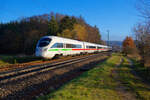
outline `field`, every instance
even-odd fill
[[[13,64],[24,63],[32,61],[40,60],[42,59],[34,56],[20,56],[6,55],[0,55],[0,67],[2,67]]]
[[[147,84],[143,82],[141,78],[139,77],[134,73],[135,71],[132,65],[131,61],[119,54],[113,54],[113,56],[108,59],[108,60],[101,64],[98,64],[95,68],[83,73],[81,76],[67,83],[57,90],[55,90],[48,94],[44,96],[40,96],[37,100],[150,100],[150,85]]]

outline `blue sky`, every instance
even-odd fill
[[[110,40],[123,40],[126,36],[130,36],[133,34],[131,30],[134,25],[138,22],[139,22],[140,18],[137,11],[136,12],[135,4],[137,0],[0,0],[0,22],[7,22],[12,21],[18,19],[22,17],[28,17],[30,16],[43,14],[52,12],[70,15],[78,16],[82,15],[83,17],[87,22],[88,23],[92,25],[97,25],[101,32],[102,36],[102,37],[105,41],[107,39],[107,35],[106,31],[110,29]]]

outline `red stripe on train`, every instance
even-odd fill
[[[71,49],[74,50],[106,50],[104,49]]]

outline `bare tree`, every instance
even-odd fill
[[[150,51],[149,53],[150,49],[150,24],[148,23],[140,24],[142,23],[138,24],[134,27],[134,31],[136,38],[136,44],[137,46],[142,59],[141,58],[142,63],[146,66],[148,65],[149,67],[150,63],[149,64],[150,60]]]
[[[147,19],[150,19],[150,0],[137,0],[136,7],[140,14],[140,16],[141,16]]]
[[[137,0],[137,2],[136,7],[140,14],[140,16],[142,16],[145,20],[146,21],[137,24],[133,29],[135,36],[136,40],[136,44],[137,46],[142,59],[141,58],[142,63],[146,66],[150,66],[150,51],[149,53],[150,49],[150,0]]]

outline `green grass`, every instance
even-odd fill
[[[83,73],[80,77],[76,78],[64,85],[60,88],[57,90],[51,92],[50,94],[37,98],[37,100],[125,100],[122,94],[118,93],[117,87],[118,88],[119,86],[123,86],[123,94],[128,93],[131,98],[128,100],[132,100],[132,98],[139,100],[150,100],[150,85],[145,84],[141,79],[131,72],[136,71],[136,70],[132,68],[131,67],[129,62],[128,59],[118,54],[113,54],[108,60],[101,64],[99,64],[94,68],[88,71]],[[122,59],[123,57],[123,63],[119,66],[118,67],[116,66],[119,62],[121,57]],[[138,62],[136,62],[134,61],[136,67]],[[115,70],[116,71],[115,73],[111,72]],[[117,80],[115,77],[117,74]]]
[[[124,62],[120,67],[118,71],[119,77],[120,75],[120,81],[125,85],[123,86],[128,87],[128,91],[129,91],[135,94],[136,98],[139,100],[150,100],[150,86],[144,83],[141,79],[142,78],[140,78],[135,74],[133,74],[133,70],[135,72],[137,71],[135,70],[137,66],[134,65],[135,68],[134,69],[132,68],[131,67],[127,59],[125,58],[124,57]],[[135,61],[134,63],[136,63]]]
[[[113,57],[112,57],[103,63],[102,64],[98,64],[94,69],[91,69],[91,70],[84,73],[79,77],[66,84],[59,89],[45,96],[39,97],[38,100],[121,100],[121,96],[119,96],[116,90],[117,84],[114,79],[113,79],[111,75],[112,71],[116,65],[117,64],[118,64],[120,60],[120,56],[114,54]]]
[[[131,59],[134,63],[134,67],[135,65],[134,70],[136,71],[140,77],[141,77],[145,80],[149,82],[150,82],[150,68],[149,67],[145,67],[141,64],[139,60],[131,58]]]
[[[2,55],[0,55],[0,67],[3,67],[7,65],[19,63],[23,63],[33,61],[40,60],[42,59],[34,56],[26,56],[22,57],[16,56]]]

